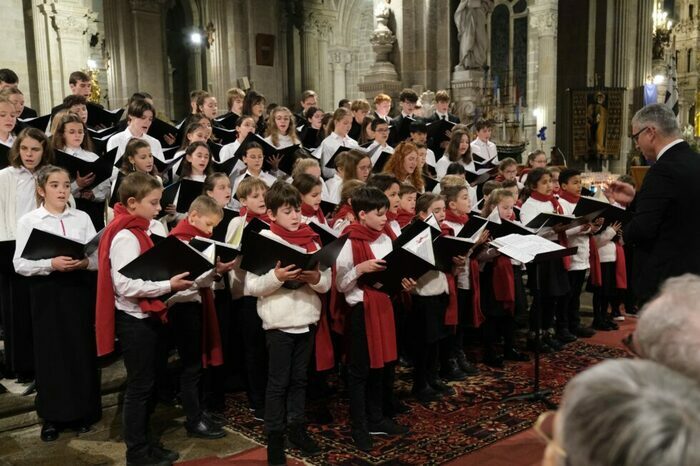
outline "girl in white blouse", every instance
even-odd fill
[[[85,270],[96,271],[98,258],[94,252],[88,257],[74,257],[60,256],[35,260],[23,259],[22,253],[33,230],[38,229],[85,244],[96,235],[91,219],[85,212],[71,208],[67,203],[70,196],[71,186],[68,172],[56,166],[45,166],[36,175],[36,192],[43,202],[40,207],[22,216],[17,226],[17,244],[13,261],[17,273],[26,276],[32,291],[29,308],[33,324],[36,384],[38,393],[36,401],[37,414],[45,421],[40,434],[43,441],[56,440],[61,428],[69,425],[81,432],[87,432],[89,426],[99,419],[101,411],[99,378],[96,359],[94,323],[95,309],[95,274]]]
[[[353,119],[351,111],[346,108],[342,107],[335,110],[329,126],[329,135],[325,138],[317,149],[314,154],[320,161],[321,167],[323,172],[323,176],[328,179],[334,176],[334,170],[326,167],[326,164],[341,146],[353,149],[358,147],[357,142],[347,135],[351,128]]]
[[[76,201],[76,207],[90,216],[94,226],[98,230],[104,227],[104,204],[111,191],[111,182],[109,178],[94,186],[95,175],[91,173],[78,173],[71,186],[71,192]],[[99,156],[91,151],[92,145],[86,136],[87,128],[78,115],[70,113],[61,118],[51,140],[52,148],[88,162],[93,162],[99,159]]]

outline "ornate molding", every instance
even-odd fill
[[[558,19],[558,11],[553,9],[548,10],[529,10],[530,26],[537,31],[538,35],[545,35],[550,34],[555,36],[557,35]]]
[[[329,63],[337,67],[347,67],[348,64],[352,62],[352,54],[350,50],[342,49],[336,49],[329,51]]]

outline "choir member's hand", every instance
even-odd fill
[[[175,204],[169,204],[165,207],[164,211],[169,215],[174,215],[177,213],[176,206]]]
[[[355,216],[353,212],[348,212],[345,217],[345,221],[346,220],[352,223],[353,222],[355,221]]]
[[[170,133],[168,133],[163,136],[164,141],[169,145],[173,145],[176,141],[176,136]]]
[[[448,131],[444,131],[446,132],[444,133],[447,139],[450,139],[452,135],[452,131],[450,130],[446,130]],[[448,142],[449,144],[449,141]]]
[[[449,141],[444,141],[440,143],[440,148],[444,150],[446,150],[449,144]]]
[[[416,282],[414,279],[410,278],[403,278],[401,282],[404,291],[411,291],[416,286]]]
[[[580,231],[581,233],[585,233],[591,230],[593,225],[591,223],[587,223],[580,226]]]
[[[452,259],[454,265],[458,267],[462,267],[466,265],[466,261],[467,259],[466,255],[462,255],[464,256],[454,256]]]
[[[229,262],[223,263],[225,262],[221,262],[219,257],[217,257],[216,261],[216,265],[215,269],[217,274],[222,275],[226,273],[234,268],[235,260],[235,259]]]
[[[275,154],[274,156],[270,157],[269,162],[272,169],[272,171],[277,171],[279,166],[280,161],[281,161],[284,156],[279,154]]]
[[[614,230],[616,234],[621,234],[622,229],[622,225],[621,222],[614,222],[610,227]]]
[[[80,172],[77,172],[76,178],[76,182],[79,188],[84,188],[91,185],[90,184],[94,181],[95,177],[94,173],[90,173],[84,176],[81,176]]]
[[[94,194],[95,193],[91,190],[80,191],[80,197],[83,199],[89,200],[93,200],[95,198]]]
[[[357,271],[362,274],[375,272],[382,271],[386,269],[385,261],[380,259],[371,259],[361,263],[357,267]]]
[[[567,230],[569,226],[565,224],[559,224],[552,227],[552,228],[555,233],[561,233]]]
[[[72,270],[81,261],[65,256],[59,256],[51,259],[51,265],[53,269],[57,271],[64,272]]]
[[[171,291],[175,292],[185,290],[190,288],[194,283],[193,281],[184,279],[189,275],[189,272],[184,272],[174,276],[169,280],[170,282]]]
[[[318,265],[314,270],[310,270],[302,271],[299,275],[298,280],[307,283],[311,285],[315,285],[320,282],[321,276],[320,270]]]
[[[86,269],[88,267],[89,263],[88,259],[86,258],[81,259],[83,260],[79,260],[75,266],[69,268],[69,271]]]
[[[479,237],[476,242],[475,245],[476,246],[483,244],[488,241],[490,234],[489,230],[484,230]]]
[[[293,263],[285,267],[281,267],[281,263],[282,262],[278,261],[274,270],[274,273],[279,282],[283,282],[291,280],[296,280],[301,272],[301,269],[296,267]]]

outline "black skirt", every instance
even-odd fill
[[[29,305],[30,295],[30,279],[12,272],[3,274],[0,278],[0,310],[2,314],[2,321],[5,334],[4,347],[6,368],[10,371],[15,373],[31,375],[34,370],[33,338],[32,319]]]
[[[480,274],[480,296],[481,310],[485,317],[503,317],[511,314],[503,308],[502,303],[496,299],[495,295],[493,279],[493,262],[487,262],[484,267],[484,269]]]
[[[95,326],[96,273],[87,271],[77,271],[68,273],[55,272],[47,276],[29,278],[32,293],[30,303],[35,338],[34,343],[37,397],[35,402],[38,415],[43,419],[54,422],[69,422],[78,421],[91,424],[99,420],[101,413],[100,382],[96,353]]]
[[[412,295],[412,300],[413,306],[409,313],[410,326],[413,344],[418,344],[433,343],[448,336],[448,327],[444,324],[445,315],[449,301],[449,296],[445,294],[434,296],[426,296]]]

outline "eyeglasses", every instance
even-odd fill
[[[637,143],[638,141],[639,136],[645,131],[650,128],[648,126],[642,128],[637,132],[632,135],[631,138],[633,141],[633,142]]]
[[[566,459],[567,455],[565,451],[553,438],[553,428],[555,411],[546,411],[540,414],[533,427],[533,429],[538,436],[546,443],[551,446],[557,454]]]

